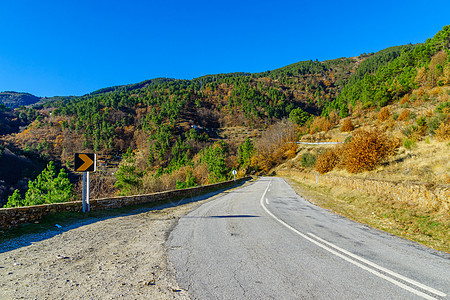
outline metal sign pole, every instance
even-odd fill
[[[82,211],[85,212],[86,210],[86,172],[83,172],[82,190]]]
[[[89,178],[89,173],[91,172],[85,172],[87,176],[86,177],[86,198],[87,210],[89,213],[90,209],[90,196],[89,198],[90,193]]]

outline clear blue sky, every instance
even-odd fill
[[[104,87],[133,83],[157,77],[191,79],[202,75],[233,72],[257,72],[275,69],[298,61],[356,56],[365,52],[373,52],[395,45],[423,42],[445,26],[450,24],[450,1],[318,1],[198,1],[138,0],[118,1],[76,0],[40,1],[0,0],[0,91],[9,90],[27,92],[40,96],[69,95],[82,95]]]

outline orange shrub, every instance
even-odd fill
[[[349,132],[354,130],[354,126],[352,120],[350,118],[346,118],[343,123],[340,130],[342,132]]]
[[[450,140],[450,124],[445,124],[447,123],[442,122],[439,127],[439,128],[435,130],[435,135],[438,141],[445,141]]]
[[[383,107],[380,111],[377,117],[378,121],[382,121],[380,122],[387,120],[391,115],[391,114],[388,108],[387,107]]]
[[[410,111],[406,109],[405,109],[401,111],[400,115],[399,115],[397,120],[399,121],[403,121],[408,119],[410,115]]]
[[[403,96],[400,101],[400,104],[404,104],[409,102],[409,95],[407,94]]]
[[[347,171],[351,173],[356,173],[365,170],[371,170],[385,158],[390,155],[392,155],[399,145],[398,141],[388,138],[385,133],[377,129],[372,130],[361,130],[355,131],[350,142],[344,146],[343,153],[343,163]]]
[[[320,155],[317,159],[315,166],[315,170],[321,174],[324,174],[330,172],[339,162],[339,157],[337,153],[334,149],[328,149],[327,151]]]

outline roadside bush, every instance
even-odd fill
[[[334,169],[334,168],[339,162],[339,157],[336,150],[334,149],[328,149],[327,151],[320,155],[317,159],[315,166],[315,170],[321,174],[324,174],[329,172]]]
[[[439,127],[439,128],[435,130],[435,136],[437,140],[442,141],[446,141],[450,140],[450,123],[448,124],[442,122]]]
[[[343,123],[340,130],[342,132],[349,132],[354,130],[354,126],[352,120],[350,118],[346,118],[343,122]]]
[[[371,130],[361,130],[355,131],[351,140],[348,144],[345,144],[343,151],[343,163],[347,171],[351,173],[355,173],[366,170],[371,170],[384,159],[395,152],[399,145],[398,141],[388,138],[385,133],[377,129]]]
[[[302,167],[306,168],[308,167],[312,167],[315,165],[316,161],[316,156],[308,152],[303,154],[302,154],[300,159]]]
[[[381,109],[377,117],[378,121],[382,122],[390,118],[391,114],[389,109],[386,107],[385,107]]]

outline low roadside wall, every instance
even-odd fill
[[[419,183],[397,182],[367,178],[363,178],[347,177],[328,174],[316,176],[313,172],[291,171],[280,170],[276,172],[282,175],[290,175],[294,174],[298,175],[311,182],[316,182],[317,178],[320,184],[331,186],[342,186],[346,188],[361,191],[375,196],[410,205],[432,210],[446,212],[450,212],[450,185],[435,185]]]
[[[384,180],[356,178],[351,178],[329,175],[322,175],[319,180],[328,184],[337,185],[341,185],[353,189],[366,192],[370,194],[394,200],[394,201],[406,203],[413,206],[418,206],[423,208],[435,210],[450,211],[450,187],[445,185],[429,185],[418,183],[410,183],[392,182]]]
[[[143,195],[138,195],[97,199],[90,199],[90,209],[95,210],[110,209],[161,201],[179,197],[190,197],[203,194],[209,191],[234,185],[251,179],[251,177],[245,177],[234,181],[228,181],[209,185],[177,190],[173,190],[162,192]],[[69,202],[32,206],[12,208],[0,208],[0,228],[8,228],[20,224],[34,222],[40,219],[44,216],[52,213],[63,212],[82,212],[82,201]]]

